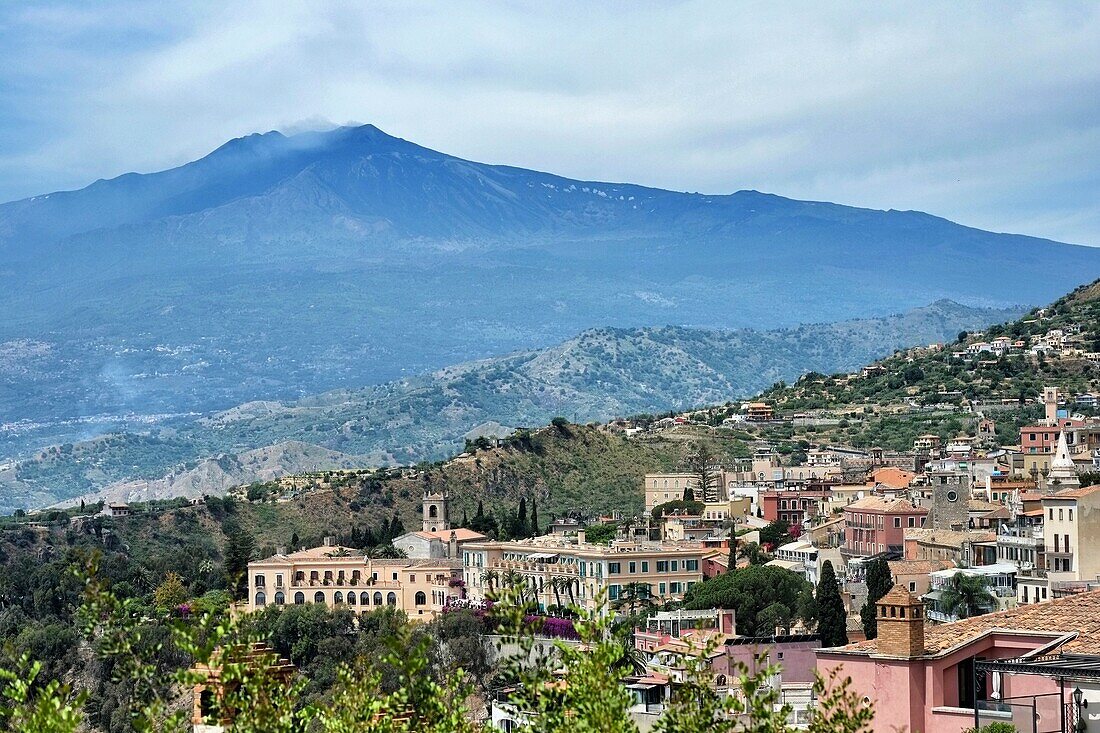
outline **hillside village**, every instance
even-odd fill
[[[661,416],[643,415],[585,427],[558,420],[544,428],[470,440],[465,452],[446,462],[399,469],[326,471],[237,487],[227,497],[131,506],[117,502],[19,517],[5,523],[6,532],[90,532],[132,552],[166,542],[180,525],[215,535],[219,526],[204,517],[230,509],[256,539],[236,600],[241,614],[308,605],[363,614],[389,609],[421,624],[438,624],[454,613],[483,613],[501,593],[518,594],[547,636],[573,644],[576,614],[616,612],[630,622],[639,667],[620,682],[634,703],[629,716],[645,731],[673,704],[690,659],[707,647],[706,670],[714,690],[731,691],[736,668],[763,656],[780,664],[770,681],[792,726],[806,726],[816,710],[815,676],[841,667],[859,697],[875,702],[876,727],[947,731],[1017,719],[1016,697],[1073,720],[1072,692],[1100,701],[1100,421],[1094,284],[1005,327],[960,335],[957,343],[906,350],[851,375],[812,375],[748,401]],[[497,729],[510,730],[530,720],[512,704],[487,699],[483,715]],[[937,369],[985,374],[958,391]],[[1031,393],[1035,379],[1068,376]],[[886,384],[867,401],[863,382]],[[605,502],[600,487],[623,492],[622,498]],[[203,730],[204,710],[196,703],[195,730]],[[601,477],[576,493],[580,476]],[[888,704],[897,699],[920,699],[920,705]],[[237,529],[225,530],[227,554]]]

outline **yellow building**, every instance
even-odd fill
[[[542,609],[557,605],[575,604],[587,609],[595,609],[601,596],[612,604],[623,596],[625,586],[636,584],[648,586],[650,595],[658,602],[681,599],[688,588],[703,579],[703,559],[710,551],[697,542],[669,543],[617,541],[608,546],[587,543],[582,530],[577,537],[545,536],[523,541],[470,543],[463,547],[463,568],[465,584],[471,601],[483,600],[490,590],[508,586],[525,588]]]
[[[267,559],[251,562],[248,569],[248,611],[260,610],[269,605],[298,605],[306,603],[323,603],[331,608],[346,607],[354,611],[367,612],[385,606],[398,607],[412,619],[430,620],[452,601],[463,597],[461,562],[453,559],[373,559],[355,550],[327,543],[322,546],[290,553],[281,552]]]

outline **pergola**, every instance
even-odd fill
[[[1077,718],[1080,714],[1081,699],[1075,694],[1073,715],[1075,719],[1074,728],[1068,728],[1067,704],[1065,690],[1067,680],[1095,680],[1100,682],[1100,655],[1051,654],[1008,659],[988,660],[974,660],[975,690],[980,688],[983,673],[998,673],[1036,675],[1057,679],[1059,683],[1059,691],[1062,733],[1068,733],[1077,730]],[[979,727],[979,708],[975,703],[975,726]]]

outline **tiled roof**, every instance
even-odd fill
[[[935,560],[898,560],[887,562],[892,575],[927,575],[932,572],[949,568],[954,567],[954,563],[949,561]]]
[[[872,478],[875,483],[883,484],[898,489],[907,487],[915,477],[915,473],[894,467],[886,467],[875,470],[872,474]]]
[[[1100,485],[1088,486],[1056,492],[1055,494],[1047,496],[1048,499],[1066,499],[1081,498],[1092,494],[1100,490]]]
[[[927,512],[922,508],[916,507],[907,500],[899,498],[888,499],[883,497],[875,496],[869,496],[858,500],[844,507],[845,510],[864,510],[888,512],[892,511],[899,512]]]
[[[1085,592],[1036,604],[1026,604],[1007,610],[940,625],[926,625],[925,630],[925,655],[936,655],[978,638],[990,631],[1029,632],[1054,635],[1076,633],[1076,637],[1062,646],[1059,651],[1066,653],[1089,654],[1100,653],[1100,590]],[[873,640],[854,643],[840,649],[840,653],[872,654],[877,652],[877,642]]]
[[[966,542],[984,542],[995,541],[996,533],[989,531],[976,531],[954,530],[922,528],[905,529],[904,540],[912,540],[945,546],[960,547]]]

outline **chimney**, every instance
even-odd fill
[[[458,557],[458,544],[456,532],[452,530],[449,535],[448,552],[448,558],[454,559]]]
[[[925,623],[923,603],[912,595],[899,583],[879,600],[876,607],[877,613],[877,635],[878,654],[885,656],[905,658],[909,659],[922,656],[925,651],[924,629]]]
[[[586,532],[582,527],[577,533],[578,545],[584,545],[586,542]]]
[[[326,547],[333,547],[335,544],[335,536],[325,536],[323,539],[323,545]]]
[[[280,546],[276,548],[276,554],[281,556],[285,556],[287,553],[287,548],[284,546]]]

